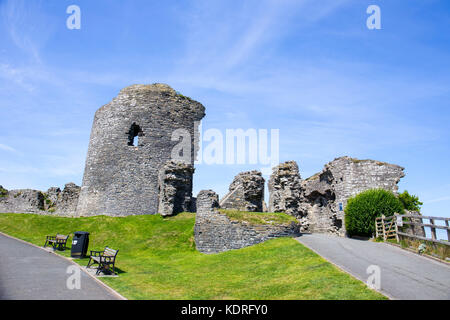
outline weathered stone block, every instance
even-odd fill
[[[269,205],[268,212],[284,212],[293,216],[298,217],[302,215],[301,207],[300,207],[302,191],[301,180],[297,163],[294,161],[287,161],[273,168],[273,172],[270,178],[268,187],[270,195],[269,200]]]
[[[159,170],[159,207],[158,212],[163,216],[170,216],[185,211],[190,211],[192,207],[191,200],[192,202],[192,182],[194,170],[193,165],[180,162],[170,161]]]
[[[247,172],[242,172],[235,177],[229,188],[229,193],[220,201],[220,207],[226,209],[233,209],[242,211],[257,212],[263,212],[264,186],[265,181],[260,171],[249,171]]]
[[[196,198],[196,204],[197,214],[206,212],[213,211],[218,208],[219,208],[219,196],[212,190],[201,190]]]

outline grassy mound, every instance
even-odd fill
[[[274,239],[252,247],[211,255],[202,254],[196,251],[193,235],[195,214],[184,213],[174,217],[149,216],[111,217],[68,218],[23,214],[0,214],[0,231],[41,246],[44,245],[45,235],[59,233],[67,234],[76,231],[90,231],[90,250],[102,250],[106,245],[119,250],[117,263],[119,278],[99,278],[129,299],[386,299],[382,295],[367,288],[364,284],[338,269],[293,239],[287,238]],[[75,260],[82,265],[87,265],[87,259]],[[71,251],[67,249],[62,255],[69,256]]]
[[[293,217],[284,213],[272,213],[250,212],[243,211],[224,209],[219,209],[219,212],[225,214],[230,220],[242,222],[247,222],[253,225],[276,224],[289,224],[292,222],[297,222],[297,220]]]

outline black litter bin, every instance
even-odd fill
[[[88,249],[89,241],[89,232],[79,231],[75,232],[74,231],[74,235],[72,243],[71,253],[71,257],[78,258],[84,258],[86,255]]]

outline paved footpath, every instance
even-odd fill
[[[364,282],[368,279],[367,268],[371,265],[380,266],[381,292],[393,299],[411,300],[415,299],[450,300],[450,266],[388,244],[333,236],[322,234],[304,234],[296,239],[323,257]]]
[[[14,239],[5,236],[0,233],[0,299],[7,300],[78,300],[108,300],[119,299],[119,297],[81,270],[81,288],[72,290],[68,289],[66,284],[67,280],[72,274],[67,273],[67,268],[74,265],[69,261],[52,253],[51,253]]]

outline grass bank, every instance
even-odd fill
[[[274,239],[252,247],[211,255],[202,254],[196,251],[193,235],[195,214],[183,213],[175,217],[165,218],[158,216],[105,217],[73,218],[56,217],[27,214],[0,214],[0,231],[40,246],[44,244],[45,236],[58,232],[64,234],[80,231],[91,232],[89,250],[101,250],[106,245],[119,250],[117,265],[120,273],[118,278],[100,278],[107,284],[129,299],[386,299],[382,295],[367,288],[364,284],[338,269],[293,239],[289,238]],[[87,265],[87,259],[75,260],[82,265]],[[71,251],[67,249],[62,255],[69,256]]]
[[[233,221],[246,222],[250,224],[256,225],[273,224],[289,224],[293,222],[297,222],[297,220],[293,217],[284,213],[274,213],[248,212],[235,210],[223,209],[219,209],[219,212],[226,215],[229,219]]]

